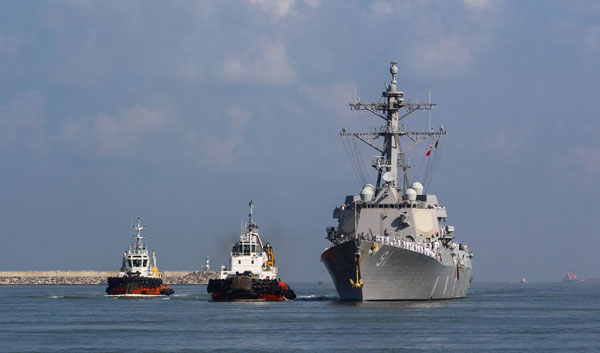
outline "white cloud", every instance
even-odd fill
[[[595,56],[600,54],[600,25],[594,25],[586,28],[584,36],[584,47],[586,52]]]
[[[600,175],[600,149],[598,146],[584,145],[578,145],[571,150],[570,155],[567,160],[573,160],[573,166],[580,171],[584,173],[585,176],[596,178]]]
[[[495,128],[495,133],[489,138],[484,135],[480,137],[483,139],[482,145],[493,153],[499,157],[512,159],[520,155],[527,147],[536,131],[535,129],[528,125],[521,125],[517,127],[509,126]]]
[[[499,154],[506,155],[512,155],[516,151],[517,145],[514,140],[515,140],[515,131],[510,128],[506,128],[496,131],[488,146],[494,150]]]
[[[348,114],[349,109],[348,104],[352,102],[357,86],[355,82],[347,81],[349,82],[341,82],[325,86],[317,86],[305,85],[300,88],[300,92],[304,94],[312,101],[320,105],[323,105],[335,111],[344,121],[348,121],[349,117],[357,117],[357,114]]]
[[[227,117],[221,119],[227,126],[228,135],[224,136],[206,136],[194,130],[189,130],[185,131],[181,138],[182,142],[187,144],[200,146],[202,155],[203,163],[208,167],[220,169],[228,168],[232,168],[242,155],[247,148],[245,140],[245,132],[247,123],[251,120],[252,116],[249,112],[243,110],[237,107],[231,107],[227,109]]]
[[[212,70],[216,66],[206,51],[218,52],[220,48],[212,42],[223,39],[213,34],[217,15],[214,14],[217,3],[199,0],[165,7],[159,3],[115,2],[102,3],[77,1],[57,4],[49,3],[42,7],[42,17],[41,21],[51,34],[49,43],[57,58],[48,62],[53,66],[46,71],[54,79],[66,84],[76,86],[101,85],[117,76],[136,76],[146,80],[155,79],[183,79],[189,81],[204,79],[206,71]],[[110,18],[110,24],[106,22],[106,18]]]
[[[173,77],[189,81],[193,81],[198,80],[204,78],[203,68],[202,64],[194,59],[194,54],[187,56],[188,57],[183,56],[176,58],[172,58],[171,73]]]
[[[413,15],[422,11],[429,6],[429,3],[424,1],[396,1],[382,0],[378,0],[371,3],[369,7],[369,16],[375,15],[376,16],[392,16],[396,17],[398,16],[404,18]],[[432,10],[427,12],[432,13]]]
[[[470,65],[473,59],[471,50],[467,44],[459,37],[443,38],[433,42],[426,42],[421,45],[414,48],[411,53],[412,65],[422,74],[427,75],[448,76],[460,73]]]
[[[389,2],[385,1],[376,1],[371,4],[370,9],[374,14],[379,16],[382,15],[388,15],[393,13],[393,8],[391,4]]]
[[[145,107],[140,105],[136,105],[124,111],[115,114],[101,113],[92,119],[84,120],[69,120],[64,122],[61,129],[62,135],[67,141],[94,149],[104,154],[129,155],[144,154],[153,152],[153,145],[154,139],[165,133],[174,130],[179,124],[179,118],[173,112]]]
[[[462,0],[463,6],[464,6],[469,10],[476,11],[480,11],[491,10],[495,9],[501,5],[501,1],[499,0]]]
[[[7,35],[0,33],[0,56],[5,55],[7,56],[16,54],[20,47],[23,45],[24,41],[20,38],[16,36]]]
[[[269,14],[274,17],[277,18],[283,17],[290,13],[294,4],[294,0],[249,0],[249,3],[258,7],[264,12]]]
[[[44,130],[44,125],[46,120],[46,116],[44,112],[45,101],[38,91],[32,91],[12,97],[6,104],[0,104],[0,143],[13,142],[25,145],[27,148],[40,150],[44,148],[46,141],[46,134]]]
[[[560,45],[566,45],[568,49],[574,48],[574,52],[579,62],[586,71],[590,73],[598,70],[598,63],[600,59],[600,25],[596,24],[588,25],[580,25],[571,21],[566,20],[558,24],[552,23],[553,39],[557,40]]]
[[[410,33],[409,37],[398,44],[397,57],[408,57],[411,69],[420,74],[427,77],[438,76],[447,77],[463,73],[476,64],[478,58],[484,55],[495,43],[495,27],[502,22],[501,10],[503,6],[502,1],[473,0],[465,0],[461,3],[442,1],[397,1],[377,0],[371,4],[365,14],[365,20],[383,22],[383,25],[401,22],[404,33]]]
[[[294,82],[296,78],[296,73],[292,65],[292,61],[287,54],[285,45],[280,42],[265,41],[261,44],[252,47],[252,51],[241,54],[233,54],[227,57],[222,67],[222,77],[228,81],[253,81],[265,83],[271,85],[282,85]]]
[[[500,16],[500,13],[504,6],[504,2],[501,0],[463,0],[463,7],[467,10],[466,17],[464,20],[467,25],[474,26],[474,29],[479,33],[471,33],[475,36],[480,35],[490,36],[494,28],[498,25],[498,21],[506,21],[506,17]]]
[[[321,0],[304,0],[305,4],[311,8],[315,8],[319,6],[320,6]]]
[[[18,130],[23,128],[35,130],[40,130],[45,118],[43,112],[44,100],[37,90],[14,96],[6,105],[0,105],[0,130],[5,134],[16,134]]]

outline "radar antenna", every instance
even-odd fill
[[[340,132],[339,136],[352,136],[379,152],[379,155],[374,157],[372,161],[372,167],[376,169],[378,174],[376,187],[378,191],[384,187],[398,190],[399,167],[403,178],[403,189],[406,190],[409,186],[408,173],[409,165],[406,154],[402,149],[401,138],[406,137],[416,143],[435,135],[446,135],[446,130],[433,131],[430,127],[427,131],[408,131],[403,124],[400,128],[398,123],[416,110],[432,110],[435,105],[431,100],[427,103],[420,103],[412,102],[404,96],[404,92],[397,90],[397,79],[398,67],[396,62],[392,61],[390,71],[392,78],[390,83],[385,85],[386,89],[382,94],[383,101],[379,103],[364,103],[358,100],[349,104],[351,110],[366,110],[384,120],[385,124],[371,131],[363,132],[348,132],[345,128]],[[380,136],[385,137],[381,148],[372,143],[374,139]]]

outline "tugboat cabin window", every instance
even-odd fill
[[[149,260],[143,260],[143,267],[147,267],[148,261]]]
[[[250,255],[250,245],[245,245],[243,246],[244,254],[245,255]]]
[[[133,260],[133,263],[134,267],[141,267],[142,263],[142,260]]]
[[[128,260],[129,267],[132,267],[132,260]]]

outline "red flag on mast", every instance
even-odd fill
[[[430,155],[432,151],[433,145],[432,143],[429,147],[428,152],[427,150],[426,156],[430,156]]]

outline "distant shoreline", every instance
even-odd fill
[[[117,276],[119,271],[97,271],[93,270],[71,271],[0,271],[0,285],[83,285],[106,284],[108,277]],[[209,279],[218,277],[218,272],[214,271],[182,271],[161,271],[163,279],[166,284],[207,284]]]

